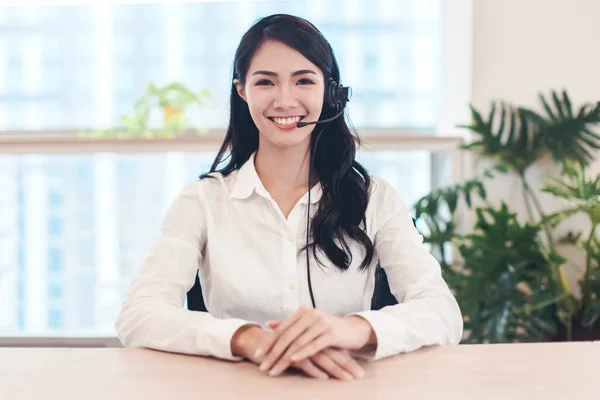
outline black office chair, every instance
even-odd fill
[[[387,276],[385,272],[378,263],[375,270],[375,287],[371,302],[371,310],[378,310],[386,306],[398,304],[397,300],[391,292]],[[204,301],[201,286],[198,275],[196,275],[195,283],[187,294],[187,299],[188,309],[194,311],[207,311]],[[416,222],[413,217],[413,223],[416,227]]]

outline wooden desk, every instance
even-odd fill
[[[137,349],[0,348],[0,400],[57,399],[63,400],[130,399],[159,400],[210,399],[293,399],[313,400],[317,399],[372,400],[377,399],[428,400],[475,399],[479,400],[510,399],[553,399],[600,400],[600,347],[597,342],[578,343],[491,345],[467,345],[429,348],[372,363],[366,365],[366,375],[363,379],[347,382],[331,380],[319,381],[293,374],[275,378],[262,375],[255,366],[249,363],[234,363],[204,358]]]

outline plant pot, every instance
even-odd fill
[[[162,107],[162,108],[164,116],[164,121],[166,126],[170,126],[169,125],[173,120],[177,119],[181,119],[181,118],[183,114],[183,109],[166,105]]]
[[[581,314],[579,314],[574,317],[572,326],[571,341],[600,341],[600,322],[596,322],[591,328],[584,327],[581,322]],[[556,334],[552,339],[553,342],[562,342],[569,341],[568,336],[567,327],[559,322],[558,321]]]

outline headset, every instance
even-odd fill
[[[295,125],[299,128],[312,124],[328,123],[339,117],[343,113],[347,103],[350,99],[352,92],[351,88],[340,85],[330,77],[325,92],[324,105],[334,110],[335,114],[333,117],[323,120],[307,122],[299,122]],[[326,127],[326,125],[319,134],[323,132]]]
[[[333,117],[318,121],[304,122],[299,122],[295,125],[299,128],[312,124],[325,124],[318,134],[311,152],[311,159],[308,178],[308,197],[307,206],[306,229],[306,248],[307,278],[309,291],[313,308],[316,308],[310,274],[309,247],[310,215],[311,193],[311,178],[314,165],[314,160],[318,143],[322,133],[324,132],[329,123],[343,114],[347,103],[350,99],[352,92],[350,87],[345,87],[339,84],[330,77],[325,92],[324,105],[334,110],[335,114]]]

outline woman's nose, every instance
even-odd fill
[[[298,100],[296,95],[294,91],[286,88],[281,88],[278,92],[273,105],[277,108],[281,108],[285,109],[295,107],[298,105]]]

